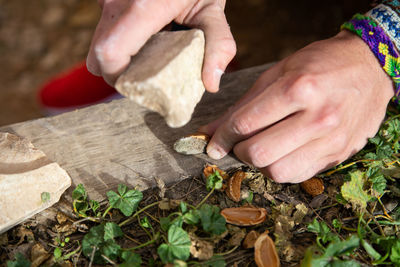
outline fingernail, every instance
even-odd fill
[[[218,68],[217,67],[214,71],[214,88],[216,92],[219,88],[219,84],[220,84],[221,77],[224,73],[224,71]]]
[[[207,152],[208,156],[214,159],[218,160],[222,158],[224,156],[220,151],[213,147],[209,148],[207,148]]]

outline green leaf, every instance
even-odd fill
[[[216,171],[208,177],[206,181],[206,187],[208,191],[212,190],[213,188],[217,189],[221,189],[223,184],[223,179],[219,172],[217,171]]]
[[[354,249],[359,247],[360,241],[358,237],[354,235],[353,235],[348,239],[343,241],[337,242],[333,242],[329,244],[324,254],[326,256],[331,256],[329,257],[346,255],[354,250]]]
[[[365,239],[361,240],[361,244],[370,257],[374,259],[374,260],[378,260],[381,259],[382,256],[373,248],[371,244],[369,244]]]
[[[396,241],[391,248],[391,250],[390,259],[395,266],[400,266],[400,239],[397,239]]]
[[[145,228],[152,228],[152,226],[147,216],[143,218],[140,220],[140,225]]]
[[[254,194],[252,191],[249,191],[249,195],[244,199],[243,200],[244,203],[248,203],[251,204],[253,202]]]
[[[160,220],[160,225],[162,230],[166,232],[168,231],[171,221],[169,217],[161,217]]]
[[[131,190],[127,191],[127,187],[121,184],[118,186],[118,190],[119,194],[113,191],[108,191],[107,194],[108,199],[111,207],[118,209],[126,216],[131,216],[132,214],[137,208],[139,204],[143,197],[143,193],[137,190]]]
[[[123,233],[120,227],[115,223],[111,222],[107,222],[104,227],[104,240],[114,239],[118,237],[122,237],[123,235]]]
[[[219,255],[214,255],[212,258],[204,262],[202,262],[202,266],[207,267],[225,267],[226,265],[226,263],[223,257]]]
[[[141,259],[140,255],[137,254],[130,251],[124,251],[123,253],[122,251],[121,257],[123,261],[123,263],[118,265],[120,266],[118,267],[140,267],[142,263],[142,259]]]
[[[42,203],[48,203],[46,202],[50,201],[51,196],[49,192],[42,192],[41,195],[41,199]]]
[[[313,222],[308,225],[307,228],[308,231],[316,233],[318,238],[322,240],[323,243],[326,243],[332,241],[338,241],[340,240],[338,236],[333,233],[325,222],[319,222],[315,217],[313,221]]]
[[[187,232],[181,228],[174,225],[170,225],[168,232],[168,244],[162,244],[158,247],[157,251],[163,263],[172,263],[176,259],[185,261],[189,258],[190,254],[190,248],[191,242],[189,236]]]
[[[89,200],[89,206],[92,211],[96,214],[96,212],[100,206],[99,202],[98,202],[94,200]]]
[[[202,226],[205,231],[216,235],[219,235],[226,231],[226,222],[225,218],[221,215],[220,214],[220,209],[216,206],[205,204],[200,207],[199,211],[199,215]]]
[[[189,212],[185,213],[183,216],[184,221],[186,224],[193,225],[198,224],[200,222],[200,218],[198,210],[189,210]]]
[[[83,185],[84,184],[78,184],[78,186],[73,190],[72,195],[72,199],[75,200],[86,201],[87,197],[87,193]]]
[[[380,168],[375,167],[373,168],[369,168],[366,173],[366,175],[371,183],[372,185],[372,192],[375,197],[382,196],[386,188],[386,180]]]
[[[54,256],[56,260],[60,259],[62,255],[62,251],[61,248],[57,247],[56,247],[53,253]]]
[[[7,267],[30,267],[31,265],[30,261],[25,258],[24,255],[18,252],[15,256],[15,260],[13,261],[7,261]]]
[[[361,213],[365,210],[368,200],[369,202],[372,198],[364,189],[366,180],[365,173],[358,170],[349,173],[350,181],[344,183],[341,188],[341,193],[344,199],[351,203],[354,211]]]
[[[115,224],[110,222],[105,225],[103,224],[92,227],[88,233],[84,237],[82,241],[82,251],[85,256],[90,259],[94,249],[95,249],[94,260],[95,263],[102,264],[106,263],[101,255],[105,255],[112,260],[117,260],[121,252],[121,247],[115,242],[114,238],[122,235],[117,228],[112,224]]]
[[[184,201],[181,201],[179,205],[180,205],[180,209],[182,214],[185,214],[187,211],[188,210],[187,205]]]

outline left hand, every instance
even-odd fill
[[[327,40],[316,42],[300,50],[291,56],[283,60],[262,74],[251,89],[221,118],[199,129],[213,136],[207,148],[208,156],[217,159],[222,158],[232,149],[239,159],[258,168],[262,172],[278,182],[301,182],[324,170],[340,163],[364,147],[368,139],[376,134],[385,115],[387,105],[394,94],[392,81],[385,73],[369,47],[357,36],[344,30],[336,36]]]

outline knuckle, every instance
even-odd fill
[[[94,49],[96,57],[99,62],[113,62],[116,58],[116,50],[111,47],[103,42],[95,45]]]
[[[320,115],[317,118],[314,122],[317,127],[317,128],[322,129],[329,130],[334,129],[339,126],[340,122],[339,114],[335,110],[331,110],[331,111],[324,112]]]
[[[250,162],[249,163],[255,167],[258,168],[262,168],[266,166],[268,162],[268,154],[264,147],[261,146],[256,143],[251,145],[247,148],[247,157]]]
[[[233,114],[233,117],[230,123],[233,134],[240,136],[242,136],[250,134],[252,129],[251,128],[251,123],[249,119],[244,117],[238,117],[234,116],[236,114]]]
[[[315,75],[309,74],[300,74],[292,81],[291,85],[287,88],[286,92],[286,96],[288,97],[290,102],[299,103],[309,103],[311,99],[312,100],[315,99],[316,94],[318,90],[318,83],[317,78]]]
[[[293,174],[291,170],[288,166],[280,166],[282,165],[276,163],[271,165],[266,168],[266,172],[267,176],[274,180],[275,182],[280,183],[285,183],[289,182],[293,180]]]

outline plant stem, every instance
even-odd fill
[[[129,218],[120,223],[119,226],[121,227],[133,221],[137,215],[150,208],[159,204],[161,202],[159,201],[152,203],[146,206],[138,211]]]
[[[142,248],[147,246],[151,244],[156,242],[158,239],[158,235],[157,235],[153,238],[155,239],[152,239],[142,244],[135,247],[124,249],[127,250],[134,250]]]
[[[196,207],[196,209],[200,208],[207,200],[212,194],[215,190],[215,188],[214,186],[211,190],[206,196]]]
[[[102,218],[105,218],[108,213],[112,208],[112,206],[109,206],[105,211],[102,216]]]
[[[236,250],[239,246],[237,246],[233,247],[231,250],[221,253],[216,253],[213,255],[218,256],[224,256],[229,254]]]

